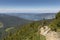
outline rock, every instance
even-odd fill
[[[45,26],[40,28],[40,34],[46,37],[46,40],[60,40],[60,34],[58,34],[58,32],[53,31],[50,28],[48,28],[48,26]],[[45,27],[45,28],[44,27]]]

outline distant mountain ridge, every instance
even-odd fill
[[[0,22],[2,22],[3,23],[5,28],[8,26],[8,27],[12,26],[10,27],[20,25],[33,21],[38,21],[43,19],[43,18],[47,19],[51,19],[54,18],[56,13],[43,13],[39,14],[35,13],[37,14],[27,13],[0,13]]]
[[[34,13],[36,14],[32,13],[11,13],[7,15],[9,15],[16,16],[24,19],[36,21],[41,20],[44,18],[47,19],[51,19],[55,18],[56,13]]]
[[[0,14],[0,22],[2,22],[5,28],[8,27],[10,27],[20,25],[24,24],[29,22],[29,20],[25,20],[25,19],[14,16],[9,15],[5,14]]]

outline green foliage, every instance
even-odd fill
[[[42,26],[45,26],[50,23],[45,19],[43,19],[42,24]]]
[[[51,29],[56,31],[60,31],[60,13],[59,11],[56,15],[56,17],[50,25],[50,27]]]
[[[15,29],[15,32],[14,33],[10,31],[8,32],[7,36],[3,37],[3,39],[1,40],[41,40],[41,38],[39,37],[41,37],[39,33],[38,32],[38,28],[40,24],[39,20],[38,22],[33,22],[29,24],[23,25],[22,27]],[[42,39],[44,38],[43,36]]]
[[[60,17],[60,12],[58,12],[57,16],[56,14],[56,19],[59,19]]]

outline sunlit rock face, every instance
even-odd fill
[[[50,28],[47,27],[49,26],[43,26],[45,27],[41,27],[40,30],[40,34],[46,37],[46,40],[60,40],[60,34],[57,32],[53,31],[52,32]]]

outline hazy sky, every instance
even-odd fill
[[[59,11],[60,9],[60,0],[0,0],[0,13],[48,13],[46,12],[52,13],[53,12],[54,13]]]

